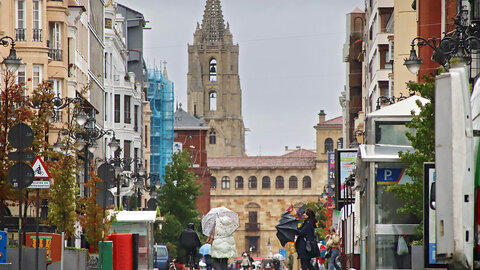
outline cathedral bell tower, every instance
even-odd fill
[[[188,67],[187,82],[188,110],[190,114],[200,117],[210,126],[206,140],[208,157],[243,156],[245,151],[245,130],[242,115],[242,97],[238,72],[238,64],[239,46],[233,44],[232,34],[230,33],[229,24],[225,25],[221,7],[220,0],[207,0],[201,25],[197,24],[193,45],[188,45]]]

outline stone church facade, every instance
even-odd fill
[[[245,149],[245,130],[242,115],[242,97],[238,69],[239,46],[233,44],[233,40],[228,23],[225,25],[219,0],[207,0],[203,18],[201,25],[197,24],[193,44],[188,46],[188,65],[187,84],[188,112],[195,116],[201,116],[210,127],[207,137],[207,151],[209,157],[240,156],[244,155]]]
[[[229,26],[225,25],[219,0],[207,0],[202,25],[197,24],[193,45],[188,45],[188,72],[187,79],[188,109],[189,113],[205,121],[209,128],[206,135],[207,165],[210,175],[210,208],[225,206],[239,214],[240,227],[234,234],[238,256],[244,251],[250,252],[254,257],[267,257],[271,253],[276,254],[281,247],[276,235],[275,227],[282,213],[292,204],[296,209],[305,203],[320,201],[322,193],[327,184],[328,167],[327,152],[333,151],[338,147],[342,148],[342,117],[326,120],[326,115],[322,110],[319,114],[319,122],[315,127],[317,144],[316,149],[310,150],[302,149],[286,150],[286,154],[279,156],[255,156],[249,157],[245,155],[244,135],[245,131],[241,110],[242,100],[238,70],[238,58],[239,46],[233,44]]]

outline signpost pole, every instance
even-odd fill
[[[39,249],[39,208],[40,200],[39,198],[40,194],[40,190],[38,187],[36,190],[36,242],[35,249],[36,247],[35,254],[35,270],[38,270]]]
[[[22,270],[22,228],[22,212],[23,196],[22,192],[23,190],[21,185],[20,184],[19,193],[19,226],[18,233],[19,243],[18,241],[19,247],[19,270]]]

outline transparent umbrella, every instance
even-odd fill
[[[202,219],[202,231],[204,235],[209,236],[213,231],[216,225],[218,219],[224,217],[229,217],[232,222],[228,224],[228,227],[224,227],[225,231],[229,233],[233,233],[239,226],[239,221],[237,213],[227,208],[222,206],[223,207],[212,208]]]

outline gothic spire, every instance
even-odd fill
[[[216,43],[218,41],[223,40],[225,29],[225,25],[221,7],[220,0],[207,0],[206,3],[204,14],[201,27],[203,32],[201,38],[202,42],[212,43]]]

